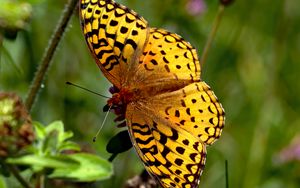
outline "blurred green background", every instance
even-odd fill
[[[225,160],[228,160],[229,187],[260,188],[295,188],[300,186],[300,86],[299,82],[300,62],[300,0],[264,0],[242,1],[236,0],[231,6],[227,7],[206,63],[202,69],[202,78],[211,86],[223,105],[226,113],[226,123],[221,138],[212,146],[208,148],[208,155],[205,169],[200,183],[201,187],[225,187]],[[96,143],[91,142],[104,117],[102,109],[107,100],[76,88],[67,86],[66,81],[73,82],[108,96],[109,84],[96,65],[89,52],[80,27],[77,10],[58,48],[38,99],[33,108],[32,116],[34,120],[46,124],[58,119],[63,121],[67,130],[72,130],[75,134],[75,138],[86,150],[95,152],[105,158],[110,156],[105,150],[108,140],[120,130],[113,121],[115,116],[111,113]],[[21,25],[21,31],[14,37],[1,36],[0,91],[12,91],[25,98],[36,69],[67,0],[27,0],[22,2],[29,6],[29,15],[25,15],[27,22]],[[182,36],[197,48],[200,56],[218,8],[218,0],[119,0],[118,2],[127,6],[136,11],[148,21],[152,27],[165,28]],[[93,184],[94,187],[121,187],[126,180],[141,172],[143,166],[132,148],[130,151],[120,155],[114,161],[114,175],[111,179]],[[28,13],[22,9],[16,12]],[[3,19],[0,23],[3,27]]]

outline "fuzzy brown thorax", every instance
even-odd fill
[[[126,88],[122,88],[119,92],[113,93],[112,97],[107,101],[107,103],[109,106],[113,106],[126,105],[136,100],[135,94],[134,96],[134,91],[130,90]]]

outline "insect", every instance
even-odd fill
[[[80,7],[80,13],[82,29],[89,48],[103,74],[114,86],[110,89],[113,94],[107,103],[115,112],[121,120],[125,120],[134,147],[148,172],[165,188],[194,188],[198,186],[205,163],[206,157],[206,146],[211,144],[220,137],[225,120],[223,108],[209,86],[200,79],[201,68],[195,48],[178,35],[165,30],[149,27],[147,21],[132,10],[111,0],[81,0]]]

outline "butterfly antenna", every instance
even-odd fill
[[[207,40],[202,54],[201,57],[200,61],[201,67],[204,65],[207,59],[208,53],[211,46],[213,40],[215,36],[219,26],[221,22],[225,7],[231,3],[232,3],[232,0],[220,0],[220,4],[219,7],[215,20],[214,20],[212,28],[210,32]]]
[[[105,115],[104,119],[101,125],[96,134],[93,138],[93,142],[96,142],[97,137],[99,134],[104,125],[104,123],[105,123],[109,113],[112,106],[111,105]]]
[[[91,90],[78,85],[70,82],[66,82],[67,85],[71,85],[84,90],[99,96],[106,98],[111,98],[106,96],[104,95],[103,95]]]

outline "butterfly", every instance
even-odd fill
[[[225,113],[217,98],[209,86],[200,79],[201,68],[195,48],[178,35],[162,29],[149,27],[147,21],[132,10],[111,0],[81,0],[80,9],[81,26],[88,46],[95,59],[97,64],[104,75],[113,85],[111,89],[112,96],[107,103],[119,117],[119,120],[125,120],[132,143],[139,157],[142,161],[148,173],[154,177],[163,188],[193,188],[198,187],[201,175],[205,165],[206,155],[206,146],[212,144],[220,137],[225,121]]]

